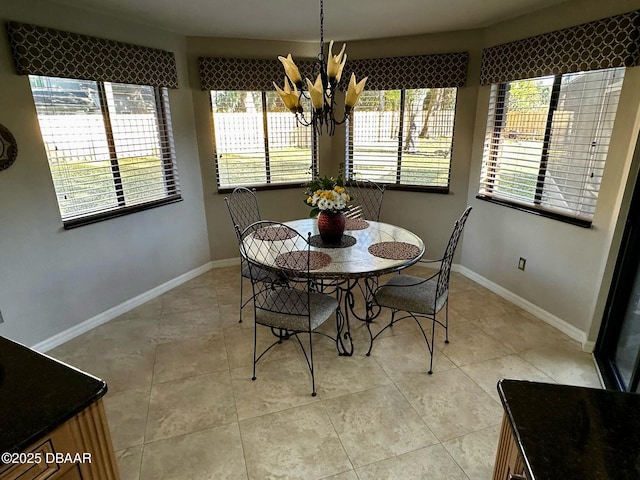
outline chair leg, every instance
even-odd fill
[[[256,361],[257,345],[257,325],[254,321],[254,335],[253,356],[253,370],[252,381],[256,381],[256,367],[257,359]]]
[[[445,303],[445,343],[447,344],[449,343],[448,334],[448,298]]]
[[[434,341],[433,343],[434,338],[435,326],[435,315],[432,319],[432,330],[431,343],[429,340],[425,331],[417,317],[411,314],[411,316],[414,320],[418,326],[422,334],[426,344],[430,357],[430,365],[429,369],[428,374],[432,374],[433,372],[432,367],[433,363],[434,345]]]
[[[433,359],[435,351],[435,346],[434,342],[435,338],[435,327],[436,323],[435,318],[435,313],[434,316],[432,320],[432,334],[431,339],[430,358],[430,367],[428,373],[429,375],[433,374]]]
[[[313,357],[313,345],[312,347],[313,342],[312,340],[313,334],[310,330],[309,333],[309,350],[310,362],[309,366],[311,375],[312,385],[312,391],[311,396],[314,397],[317,395],[315,387],[315,377]]]
[[[241,261],[240,268],[240,298],[239,307],[240,305],[239,314],[239,323],[242,323],[242,313],[244,305],[243,302],[243,288],[244,280],[242,274],[242,263]]]

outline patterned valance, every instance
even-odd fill
[[[272,59],[245,59],[233,58],[199,57],[200,86],[202,90],[229,90],[252,91],[265,91],[274,90],[273,84],[274,80],[278,85],[282,85],[285,74],[282,63],[276,58]],[[294,59],[303,77],[311,78],[314,61],[308,60]]]
[[[166,51],[37,26],[12,22],[8,22],[7,30],[17,73],[23,75],[31,74],[58,77],[174,88],[178,87],[176,62],[174,53]]]
[[[430,88],[463,87],[466,82],[469,54],[466,52],[399,57],[363,59],[348,61],[345,68],[347,82],[352,72],[356,75],[357,80],[368,76],[365,88],[369,90],[380,90]]]
[[[640,10],[608,18],[488,48],[483,50],[480,80],[482,85],[555,74],[637,65],[640,52]]]
[[[369,90],[380,90],[422,88],[463,87],[466,81],[468,61],[468,52],[402,57],[348,60],[344,69],[341,87],[346,89],[351,73],[355,73],[358,80],[366,76],[368,79],[365,88]],[[281,62],[276,59],[246,59],[199,57],[200,84],[201,90],[243,90],[262,91],[273,90],[273,81],[281,85],[285,74]],[[312,80],[314,61],[294,59],[302,75]]]

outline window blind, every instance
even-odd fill
[[[61,215],[65,227],[70,227],[124,212],[137,207],[179,199],[179,182],[174,162],[175,154],[171,133],[171,122],[166,89],[144,86],[37,76],[29,76],[42,136],[48,158]]]
[[[610,69],[542,77],[492,85],[479,195],[511,203],[533,210],[552,213],[571,219],[579,225],[589,226],[593,217],[604,169],[625,68]]]
[[[315,144],[313,129],[297,125],[295,117],[285,108],[276,92],[250,91],[211,91],[211,98],[215,143],[215,153],[218,188],[225,189],[240,186],[256,186],[294,184],[300,184],[310,181],[312,169],[315,159]]]
[[[347,164],[349,178],[362,178],[392,186],[418,187],[445,191],[449,188],[451,155],[455,114],[456,88],[432,88],[425,89],[364,91],[348,127]]]

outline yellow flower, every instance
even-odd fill
[[[345,198],[345,199],[348,203],[350,200],[350,196],[347,194]]]
[[[335,191],[339,194],[340,194],[344,193],[345,189],[342,187],[338,185],[337,184],[334,188]]]
[[[313,200],[311,196],[309,196],[306,201],[309,204],[311,204]]]

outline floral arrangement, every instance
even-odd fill
[[[340,172],[337,177],[328,177],[330,176],[319,177],[309,183],[305,192],[306,198],[305,203],[312,207],[309,217],[316,217],[321,211],[335,212],[346,210],[351,198],[344,185],[342,173]]]

